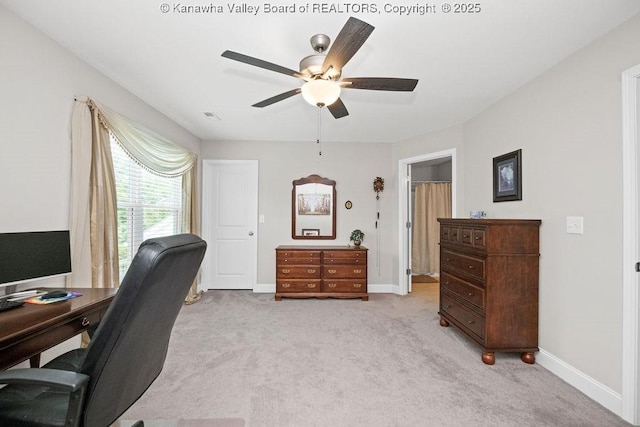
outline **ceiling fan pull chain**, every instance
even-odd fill
[[[317,130],[317,143],[319,152],[319,156],[322,156],[322,149],[320,141],[321,139],[321,107],[318,107],[318,111]]]

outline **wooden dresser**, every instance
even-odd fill
[[[538,349],[538,291],[539,269],[539,220],[482,219],[439,219],[440,229],[440,325],[445,326],[454,325],[483,347],[482,362],[491,365],[495,363],[495,352],[520,352],[522,361],[535,364],[535,353]]]
[[[275,300],[279,301],[282,297],[295,298],[308,298],[312,297],[323,298],[331,297],[336,298],[360,298],[364,301],[368,301],[367,284],[367,248],[363,247],[331,246],[318,246],[306,245],[304,246],[280,246],[276,248],[276,289]]]

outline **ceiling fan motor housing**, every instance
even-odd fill
[[[322,53],[327,50],[330,44],[330,38],[324,34],[317,34],[311,37],[310,42],[313,49],[319,53],[303,58],[300,62],[299,67],[301,74],[314,78],[322,78],[328,80],[339,80],[342,71],[332,68],[323,73],[323,65],[326,55]]]

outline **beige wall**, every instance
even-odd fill
[[[622,327],[622,289],[621,256],[622,245],[621,72],[640,63],[640,17],[636,17],[527,84],[462,126],[464,153],[464,183],[461,187],[465,198],[459,205],[458,214],[462,216],[471,209],[484,209],[490,218],[542,218],[541,238],[539,345],[545,352],[582,372],[617,393],[621,393]],[[523,172],[523,201],[492,203],[492,157],[522,148]],[[584,235],[566,234],[566,216],[584,216]],[[415,146],[415,141],[400,146]]]
[[[22,21],[0,6],[0,137],[0,180],[2,187],[0,211],[0,232],[68,228],[70,176],[70,150],[69,125],[74,96],[87,95],[145,125],[158,133],[199,153],[200,140],[76,57],[49,38]]]
[[[322,156],[318,156],[318,145],[314,142],[240,142],[224,143],[203,141],[201,154],[203,159],[236,160],[259,160],[259,213],[265,216],[265,224],[259,224],[258,237],[258,285],[275,285],[275,247],[284,244],[297,244],[309,242],[291,239],[291,199],[292,181],[311,174],[316,174],[336,181],[337,201],[337,221],[336,240],[317,242],[324,245],[348,245],[351,230],[359,228],[366,234],[363,245],[370,249],[368,277],[370,283],[388,285],[394,281],[392,261],[395,253],[392,234],[395,227],[391,219],[397,197],[391,174],[391,145],[366,143],[322,143]],[[376,240],[376,194],[373,190],[373,182],[377,175],[385,179],[385,188],[380,197],[380,240]],[[352,201],[354,207],[348,211],[343,205],[348,200]],[[378,251],[380,255],[380,274],[376,263]]]

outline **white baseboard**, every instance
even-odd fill
[[[617,415],[622,417],[622,398],[621,394],[600,383],[594,379],[560,359],[542,349],[539,352],[536,356],[536,362],[598,403]]]
[[[389,284],[368,284],[368,293],[399,293],[399,287],[395,285]],[[257,284],[253,289],[253,293],[275,293],[275,284]]]

